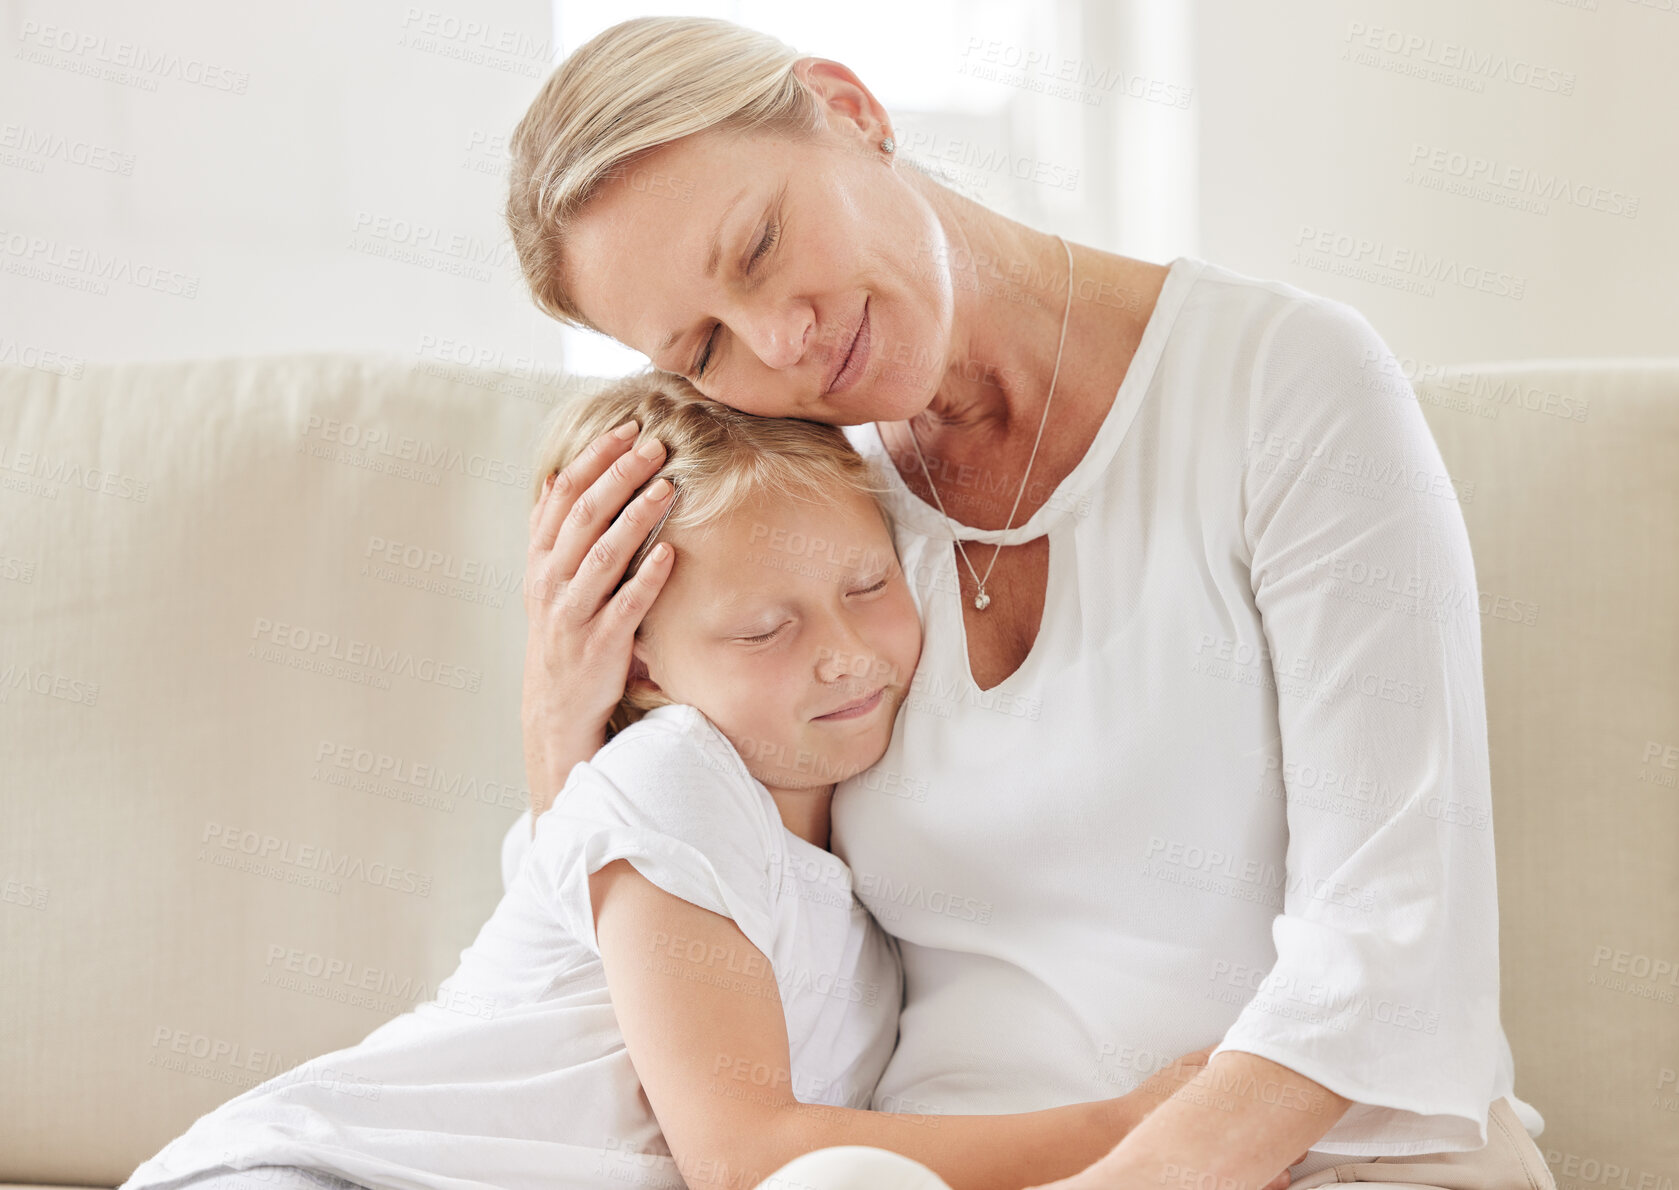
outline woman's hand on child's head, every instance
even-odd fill
[[[665,482],[632,501],[630,497],[664,462],[664,447],[651,437],[634,450],[637,425],[632,421],[595,439],[567,468],[550,478],[531,511],[525,587],[528,634],[522,713],[533,816],[542,814],[576,762],[588,759],[603,740],[607,719],[625,692],[635,631],[670,573],[671,551],[667,544],[652,551],[631,579],[615,591],[631,559],[665,510],[672,490]]]

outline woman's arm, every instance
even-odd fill
[[[664,461],[663,446],[649,438],[650,456],[633,449],[635,424],[632,420],[628,437],[615,430],[600,436],[557,476],[549,477],[531,512],[525,588],[528,636],[523,688],[522,725],[534,828],[576,763],[589,760],[605,741],[606,721],[625,691],[635,630],[670,572],[670,552],[651,554],[632,579],[614,593],[630,559],[664,510],[666,499],[629,498]]]
[[[1291,1163],[1297,1163],[1353,1103],[1288,1068],[1253,1054],[1227,1049],[1215,1055],[1196,1077],[1131,1131],[1111,1153],[1080,1174],[1034,1190],[1152,1190],[1177,1186],[1215,1187],[1219,1190],[1260,1190]]]
[[[719,1180],[750,1186],[802,1153],[829,1146],[866,1145],[892,1150],[922,1162],[957,1190],[1012,1190],[1084,1169],[1106,1153],[1156,1105],[1187,1083],[1195,1063],[1176,1064],[1125,1097],[1011,1115],[911,1115],[801,1104],[794,1095],[784,1012],[771,965],[732,920],[669,894],[643,877],[627,860],[615,860],[591,875],[589,883],[598,943],[615,1011],[635,1068],[682,1174],[693,1188]]]
[[[1295,301],[1273,322],[1249,386],[1247,443],[1276,443],[1302,466],[1267,468],[1250,456],[1243,478],[1243,535],[1274,688],[1287,832],[1282,908],[1270,926],[1277,957],[1202,1073],[1086,1174],[1058,1185],[1079,1190],[1161,1187],[1161,1181],[1251,1190],[1342,1123],[1338,1141],[1381,1141],[1383,1127],[1451,1149],[1484,1144],[1485,1103],[1499,1064],[1497,914],[1476,579],[1460,499],[1417,402],[1368,383],[1402,369],[1365,317],[1342,303],[1312,297]],[[1338,774],[1359,796],[1340,797],[1331,781],[1315,788],[1307,774]]]

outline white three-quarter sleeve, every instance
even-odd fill
[[[1500,1060],[1497,905],[1477,592],[1470,546],[1459,502],[1474,496],[1469,477],[1449,478],[1418,403],[1390,385],[1398,371],[1387,346],[1360,313],[1342,303],[1312,296],[1293,303],[1275,317],[1261,349],[1250,396],[1243,483],[1243,533],[1276,693],[1288,838],[1283,906],[1271,925],[1276,960],[1215,1051],[1240,1050],[1278,1062],[1355,1102],[1315,1148],[1357,1155],[1380,1136],[1386,1154],[1411,1141],[1419,1152],[1481,1148]]]

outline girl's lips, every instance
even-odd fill
[[[843,392],[854,385],[863,372],[868,360],[870,343],[869,301],[866,299],[859,325],[846,357],[825,395],[833,395]]]
[[[867,698],[850,704],[835,711],[815,718],[819,721],[827,721],[849,719],[859,717],[868,713],[877,707],[883,699],[885,687],[883,686]]]

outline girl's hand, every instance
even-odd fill
[[[548,808],[574,763],[589,759],[604,741],[606,722],[625,691],[635,631],[670,573],[672,553],[666,544],[652,552],[631,580],[614,594],[630,559],[666,509],[672,489],[661,480],[656,497],[651,489],[625,507],[632,493],[656,471],[664,459],[664,447],[651,437],[632,450],[638,427],[633,420],[597,438],[564,470],[549,479],[531,511],[524,600],[529,627],[523,686],[522,722],[533,820]]]

